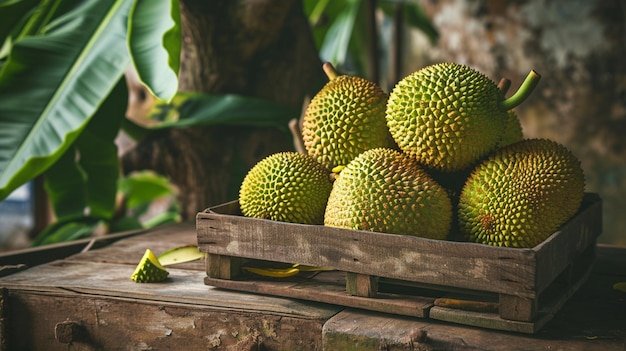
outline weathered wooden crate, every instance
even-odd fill
[[[494,247],[475,243],[432,240],[409,236],[288,223],[242,217],[237,200],[199,212],[196,219],[197,238],[200,249],[208,254],[205,283],[217,287],[304,299],[403,315],[442,320],[494,329],[533,333],[545,325],[587,278],[594,260],[596,239],[602,231],[601,200],[597,194],[586,193],[578,214],[542,243],[534,248],[520,249]],[[246,265],[256,266],[267,262],[297,264],[331,268],[337,271],[316,273],[285,279],[266,279],[249,275],[240,268]]]

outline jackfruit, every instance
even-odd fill
[[[493,81],[473,68],[455,63],[442,63],[428,66],[413,73],[400,80],[390,93],[386,110],[386,119],[391,134],[401,150],[417,158],[419,162],[430,168],[448,172],[458,171],[469,167],[494,150],[505,130],[508,110],[516,106],[528,96],[538,81],[538,75],[533,71],[515,95],[505,100],[504,95]]]
[[[468,240],[489,245],[526,248],[533,247],[544,241],[578,211],[584,194],[584,175],[579,160],[563,145],[547,139],[526,139],[498,150],[473,171],[463,188],[460,196],[458,208],[458,219],[460,229]]]
[[[293,152],[280,152],[269,156],[263,159],[250,169],[241,184],[239,197],[240,207],[244,216],[294,223],[311,224],[322,224],[326,203],[332,187],[330,172],[309,155]]]
[[[385,117],[385,111],[388,95],[375,83],[360,77],[344,75],[338,75],[330,63],[326,63],[323,67],[330,80],[313,98],[305,111],[302,127],[302,136],[306,152],[329,169],[339,166],[345,165],[362,152],[375,147],[396,147],[387,127]]]
[[[504,131],[501,137],[496,146],[496,150],[497,149],[510,145],[523,140],[523,132],[521,124],[517,115],[512,109],[507,112],[507,117]]]
[[[507,111],[507,117],[505,125],[505,129],[500,141],[497,144],[496,149],[506,146],[510,145],[519,141],[523,140],[523,132],[521,124],[519,118],[513,109]],[[509,89],[511,84],[510,80],[506,78],[502,78],[497,86],[504,98]]]
[[[384,148],[376,148],[364,152],[348,163],[334,182],[325,213],[324,222],[327,226],[387,233],[412,235],[433,239],[446,239],[452,220],[452,209],[450,200],[445,190],[428,176],[415,159],[396,150]]]
[[[131,280],[139,283],[143,283],[160,282],[166,280],[169,274],[169,273],[161,264],[158,259],[150,249],[146,249],[145,253],[131,276]]]

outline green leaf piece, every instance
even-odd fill
[[[45,187],[53,209],[58,220],[84,216],[88,208],[90,217],[105,219],[110,219],[115,211],[115,201],[119,171],[119,159],[114,141],[120,126],[126,108],[127,92],[125,81],[121,79],[117,86],[94,116],[76,141],[45,173]]]
[[[11,1],[6,1],[0,2],[0,13],[2,13],[2,21],[0,21],[0,47],[16,28],[19,28],[18,24],[23,21],[26,15],[32,11],[37,4],[38,0],[15,0]],[[2,58],[1,54],[0,58]]]
[[[180,63],[181,40],[179,7],[178,0],[146,1],[138,1],[134,3],[129,15],[128,44],[132,60],[140,80],[154,96],[165,101],[170,101],[174,96],[178,88],[178,74]]]
[[[129,176],[120,180],[119,185],[119,190],[126,196],[127,206],[129,208],[133,208],[139,206],[148,204],[154,200],[175,194],[174,190],[166,178],[151,171],[142,171],[140,172],[134,172]]]
[[[100,221],[92,218],[85,217],[80,219],[68,219],[63,221],[59,221],[49,226],[43,231],[32,241],[31,246],[38,246],[51,244],[70,241],[88,237],[91,236],[96,227],[100,224]]]
[[[124,78],[120,79],[116,87],[104,102],[75,143],[79,152],[79,164],[87,175],[86,182],[86,198],[90,216],[97,218],[108,219],[112,218],[115,212],[115,205],[118,182],[120,171],[120,164],[115,139],[118,134],[126,110],[128,98],[128,92]]]
[[[52,208],[57,220],[62,221],[72,218],[78,218],[84,216],[87,205],[86,200],[86,174],[77,162],[77,150],[73,145],[45,172],[44,185]]]
[[[47,25],[43,35],[24,37],[13,45],[10,55],[0,71],[0,199],[4,198],[20,185],[46,170],[69,148],[122,75],[130,62],[125,43],[127,16],[132,0],[84,0],[79,6],[69,7],[65,12],[57,14]]]
[[[292,108],[268,100],[232,94],[218,95],[212,95],[188,92],[182,92],[177,94],[170,103],[156,103],[151,112],[149,118],[157,123],[148,128],[157,129],[175,127],[187,127],[217,125],[272,126],[287,131],[289,120],[298,117],[300,112]]]
[[[337,17],[328,30],[325,36],[324,41],[320,49],[320,55],[323,61],[327,61],[332,63],[337,67],[345,67],[347,60],[349,48],[355,25],[362,1],[356,0],[346,1],[346,8]]]
[[[198,245],[186,245],[167,250],[159,255],[157,257],[162,266],[167,266],[182,263],[189,262],[205,258],[205,253],[199,251]]]

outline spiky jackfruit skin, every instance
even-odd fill
[[[406,153],[414,156],[427,167],[447,172],[457,171],[469,167],[494,149],[503,134],[507,117],[506,111],[500,109],[499,102],[503,97],[496,84],[480,72],[467,66],[454,63],[441,63],[426,67],[407,76],[398,82],[390,94],[386,110],[386,120],[392,136],[400,148]]]
[[[377,147],[396,147],[387,127],[385,117],[385,111],[388,95],[376,84],[360,77],[341,75],[329,81],[313,98],[307,108],[303,117],[302,134],[303,140],[307,153],[329,169],[339,166],[344,166],[362,152]]]
[[[332,187],[330,176],[330,171],[308,155],[294,152],[280,152],[269,156],[258,162],[246,175],[241,185],[239,201],[241,210],[244,216],[267,219],[285,222],[307,224],[322,224],[326,203]]]
[[[507,111],[507,116],[505,128],[500,141],[497,144],[496,149],[504,147],[515,143],[523,140],[523,130],[519,119],[517,115],[513,110]]]
[[[384,148],[376,148],[364,152],[349,163],[341,172],[334,184],[327,205],[324,222],[327,226],[395,234],[413,235],[433,239],[446,239],[452,219],[452,210],[450,200],[445,190],[428,176],[415,159],[396,150]]]
[[[139,283],[143,283],[160,282],[166,280],[169,274],[169,273],[160,263],[157,257],[153,253],[150,249],[146,249],[145,253],[131,276],[131,280]]]
[[[564,146],[554,141],[543,139],[527,139],[498,150],[473,171],[462,190],[458,207],[459,226],[468,240],[489,245],[526,248],[534,247],[546,239],[568,220],[576,214],[579,209],[584,193],[584,175],[578,159]]]

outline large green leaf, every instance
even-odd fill
[[[9,57],[0,72],[0,199],[5,198],[14,189],[44,171],[58,159],[73,142],[117,82],[129,64],[129,58],[126,42],[127,16],[132,0],[83,0],[79,5],[67,8],[65,12],[58,14],[46,27],[45,34],[25,37],[14,44]]]
[[[318,50],[322,47],[324,40],[329,29],[340,14],[346,11],[347,6],[347,2],[353,0],[303,0],[303,10],[308,17],[315,43]]]
[[[2,21],[0,21],[0,47],[19,24],[30,11],[34,8],[37,3],[37,0],[15,0],[13,1],[6,1],[0,2],[0,12],[2,15]],[[0,58],[2,58],[1,54]]]
[[[220,95],[213,95],[190,92],[179,92],[170,103],[156,103],[150,114],[150,118],[157,123],[149,128],[154,129],[177,127],[185,127],[217,125],[273,126],[287,131],[289,120],[298,117],[300,112],[292,108],[269,100],[232,94]]]
[[[145,1],[138,0],[131,9],[129,20],[128,43],[133,63],[140,79],[152,94],[165,101],[171,101],[178,88],[178,73],[180,62],[181,38],[179,5],[177,0]]]
[[[149,203],[157,199],[174,195],[175,191],[168,179],[151,171],[143,171],[132,173],[130,176],[120,179],[119,185],[119,189],[125,196],[128,208],[132,208],[145,205],[149,205]]]
[[[128,92],[125,81],[121,79],[113,91],[94,116],[76,141],[77,148],[79,152],[79,164],[86,174],[86,198],[90,216],[96,218],[109,219],[113,217],[115,210],[115,204],[120,168],[117,145],[116,147],[115,140],[121,126],[121,122],[125,115],[128,98]]]
[[[363,0],[347,0],[345,10],[340,13],[328,30],[326,34],[320,50],[320,55],[323,61],[327,61],[332,63],[339,69],[346,67],[349,49],[350,44],[358,14]]]
[[[69,241],[75,240],[91,236],[96,227],[102,223],[98,220],[89,217],[85,217],[77,220],[71,219],[56,222],[49,226],[35,237],[31,243],[31,246],[37,246]]]
[[[52,208],[57,220],[77,219],[84,216],[86,207],[86,175],[77,162],[77,149],[72,145],[46,172],[44,186]]]
[[[90,217],[105,219],[109,219],[113,216],[115,209],[115,200],[117,189],[117,182],[119,175],[119,160],[114,140],[119,130],[121,122],[125,112],[128,95],[125,82],[122,78],[115,88],[74,143],[45,173],[45,188],[58,221],[62,221],[84,217],[88,208]]]

